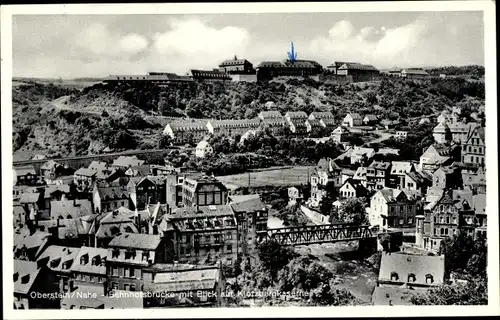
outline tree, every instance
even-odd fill
[[[352,293],[345,289],[339,289],[334,287],[332,279],[330,281],[322,283],[316,288],[310,291],[310,298],[311,304],[315,305],[328,306],[341,306],[352,305],[357,299]]]
[[[164,149],[169,147],[172,146],[173,140],[169,135],[161,135],[161,136],[158,142],[158,149]]]
[[[460,274],[476,276],[486,276],[487,248],[486,240],[482,238],[479,238],[475,240],[465,232],[461,231],[456,235],[441,242],[440,253],[445,255],[445,269],[447,273],[456,272]]]
[[[322,198],[319,205],[320,207],[320,211],[323,215],[330,216],[332,212],[333,204],[333,198],[331,193],[330,192],[326,192],[326,193]]]
[[[478,278],[476,279],[471,279],[465,284],[447,284],[431,289],[424,294],[421,294],[413,296],[410,301],[415,305],[484,305],[488,304],[488,299],[487,282],[485,278]]]
[[[357,198],[349,198],[342,206],[339,212],[339,219],[341,222],[350,223],[357,225],[361,225],[368,224],[368,220],[364,202]]]
[[[293,259],[297,255],[293,249],[289,247],[285,247],[274,240],[267,240],[267,241],[260,243],[257,247],[258,256],[263,267],[270,273],[271,277],[271,282],[274,282],[279,270],[288,264],[289,261]]]

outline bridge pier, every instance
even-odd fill
[[[357,250],[360,255],[364,257],[368,257],[377,252],[378,243],[377,238],[373,237],[369,237],[371,238],[360,239],[359,241],[358,250]]]

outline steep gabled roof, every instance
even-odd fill
[[[161,243],[161,239],[160,235],[141,234],[135,233],[124,233],[114,237],[109,244],[109,247],[129,248],[147,250],[156,250]]]
[[[20,260],[14,259],[14,293],[26,294],[30,292],[35,281],[40,273],[40,269],[36,262]]]

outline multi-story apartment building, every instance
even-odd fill
[[[74,183],[76,187],[79,192],[90,192],[92,191],[94,186],[94,182],[96,179],[97,171],[91,169],[85,168],[81,168],[74,172]]]
[[[479,224],[474,207],[473,196],[471,191],[445,189],[428,203],[424,209],[424,215],[417,216],[416,244],[428,250],[434,251],[438,251],[443,240],[456,234],[461,231],[465,232],[472,237],[476,236],[476,228],[484,223]],[[482,212],[479,217],[483,217]],[[479,209],[483,206],[478,205]]]
[[[144,210],[148,204],[166,203],[167,189],[167,176],[147,176],[145,177],[136,177],[130,178],[126,188],[129,194],[131,202],[130,210]]]
[[[261,127],[264,129],[269,129],[272,133],[272,134],[276,136],[280,136],[282,135],[290,129],[287,128],[288,124],[287,120],[283,117],[279,118],[275,118],[267,117],[261,120]]]
[[[265,120],[274,119],[283,119],[283,116],[279,111],[275,110],[270,110],[268,111],[262,111],[258,114],[258,118],[263,121]]]
[[[310,178],[311,190],[311,195],[309,199],[309,204],[314,207],[319,205],[326,192],[333,192],[332,196],[335,196],[342,183],[341,174],[341,168],[335,163],[333,159],[328,158],[324,158],[319,161],[316,167],[312,173]]]
[[[131,202],[130,193],[127,187],[128,181],[120,178],[114,181],[110,182],[106,182],[102,181],[95,184],[93,190],[93,196],[94,212],[98,213],[107,212],[122,207],[131,208]]]
[[[369,214],[370,225],[377,226],[384,229],[395,228],[406,228],[415,226],[415,217],[422,213],[423,205],[420,197],[417,192],[406,190],[386,188],[379,190],[371,197],[370,204],[370,216]]]
[[[186,175],[182,182],[182,204],[187,207],[194,206],[222,205],[227,203],[228,191],[224,184],[214,177],[194,175]]]
[[[166,125],[163,134],[171,137],[177,145],[178,144],[191,143],[199,141],[209,134],[206,121],[189,121],[183,120],[185,121],[175,121]]]
[[[388,186],[390,181],[391,167],[391,163],[389,162],[374,161],[368,166],[366,175],[367,185],[368,189],[372,189],[372,190],[384,188]]]
[[[263,203],[258,195],[252,195],[250,196],[242,196],[244,199],[232,199],[230,205],[235,215],[237,222],[238,245],[239,249],[237,253],[241,253],[245,255],[254,253],[256,249],[258,234],[268,231],[267,230],[268,210],[265,204]]]
[[[231,206],[227,205],[208,205],[210,206],[188,207],[180,208],[173,210],[171,214],[165,215],[159,226],[159,233],[166,239],[169,249],[168,258],[169,262],[178,261],[182,263],[195,263],[208,264],[216,262],[220,259],[225,263],[230,264],[236,260],[238,249],[238,231],[237,222]]]
[[[106,295],[106,262],[108,251],[107,249],[82,246],[79,251],[71,268],[72,276],[75,287],[82,288],[90,287],[94,288],[93,292],[97,292],[101,295]]]
[[[255,74],[255,70],[252,63],[245,59],[239,59],[235,55],[234,59],[228,60],[226,60],[220,63],[219,67],[219,71],[224,73],[231,74]]]
[[[466,140],[462,146],[462,162],[466,164],[472,164],[484,167],[485,165],[485,132],[484,128],[479,127],[475,127],[471,132]]]
[[[164,239],[157,235],[130,233],[123,233],[114,237],[109,244],[106,262],[107,278],[106,291],[109,292],[113,290],[138,291],[143,291],[143,269],[150,267],[156,263],[166,263],[167,249]]]
[[[14,167],[13,172],[15,184],[16,185],[24,185],[33,186],[37,184],[38,178],[35,170],[32,164],[27,166]]]
[[[455,161],[460,161],[460,147],[455,144],[441,144],[437,143],[430,146],[425,151],[420,158],[420,170],[432,172],[437,169],[441,166],[450,164]]]
[[[257,76],[258,80],[264,81],[272,79],[276,77],[302,77],[317,76],[322,72],[323,68],[318,62],[310,60],[297,60],[291,61],[288,59],[283,61],[264,61],[259,64],[256,68]]]
[[[209,120],[206,125],[209,133],[215,135],[224,134],[233,137],[238,135],[240,136],[244,134],[250,130],[256,130],[260,125],[260,120],[256,118],[257,119],[250,119],[228,120]]]
[[[390,181],[389,186],[396,188],[405,188],[405,178],[406,174],[411,172],[416,171],[415,165],[410,161],[392,161],[391,164]]]

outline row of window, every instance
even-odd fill
[[[136,251],[134,250],[124,250],[124,255],[125,259],[135,259],[136,257]],[[143,261],[147,261],[150,257],[150,252],[148,251],[143,251],[141,255],[141,260]],[[112,252],[112,258],[118,258],[120,255],[120,249],[113,249]]]
[[[224,240],[232,240],[233,236],[231,232],[228,232],[224,235],[219,234],[213,235],[214,242],[216,243],[221,242],[222,236]],[[212,240],[212,235],[195,235],[193,238],[195,243],[196,242],[211,242]],[[189,235],[183,235],[180,242],[183,243],[190,243],[191,241],[191,236]]]
[[[83,274],[76,274],[75,277],[76,280],[85,281],[93,283],[104,283],[105,281],[105,277],[97,276],[91,276],[93,275],[87,276]]]
[[[416,282],[416,275],[413,273],[409,273],[407,278],[407,282]],[[432,284],[434,281],[433,277],[430,273],[425,276],[425,280],[427,284]],[[397,281],[399,280],[399,276],[398,273],[394,272],[392,272],[391,275],[391,281]]]
[[[142,279],[143,275],[142,273],[142,269],[138,268],[130,267],[119,267],[114,266],[112,267],[111,267],[109,273],[110,271],[111,275],[116,277],[131,278]]]
[[[191,255],[191,252],[194,252],[195,255],[201,255],[205,254],[202,249],[198,247],[194,247],[194,249],[183,247],[181,246],[179,249],[179,254],[182,255],[187,255],[187,256]],[[208,254],[211,252],[215,253],[219,253],[220,249],[219,246],[217,246],[210,249],[211,248],[206,249],[206,254]],[[227,244],[225,253],[232,253],[233,251],[233,247],[232,245],[228,245]]]
[[[443,224],[446,223],[446,224],[450,224],[450,217],[442,217],[442,215],[439,219],[439,223]],[[455,217],[453,217],[452,221],[453,224],[457,224],[457,218]],[[434,223],[438,223],[438,217],[436,216],[434,216]]]

